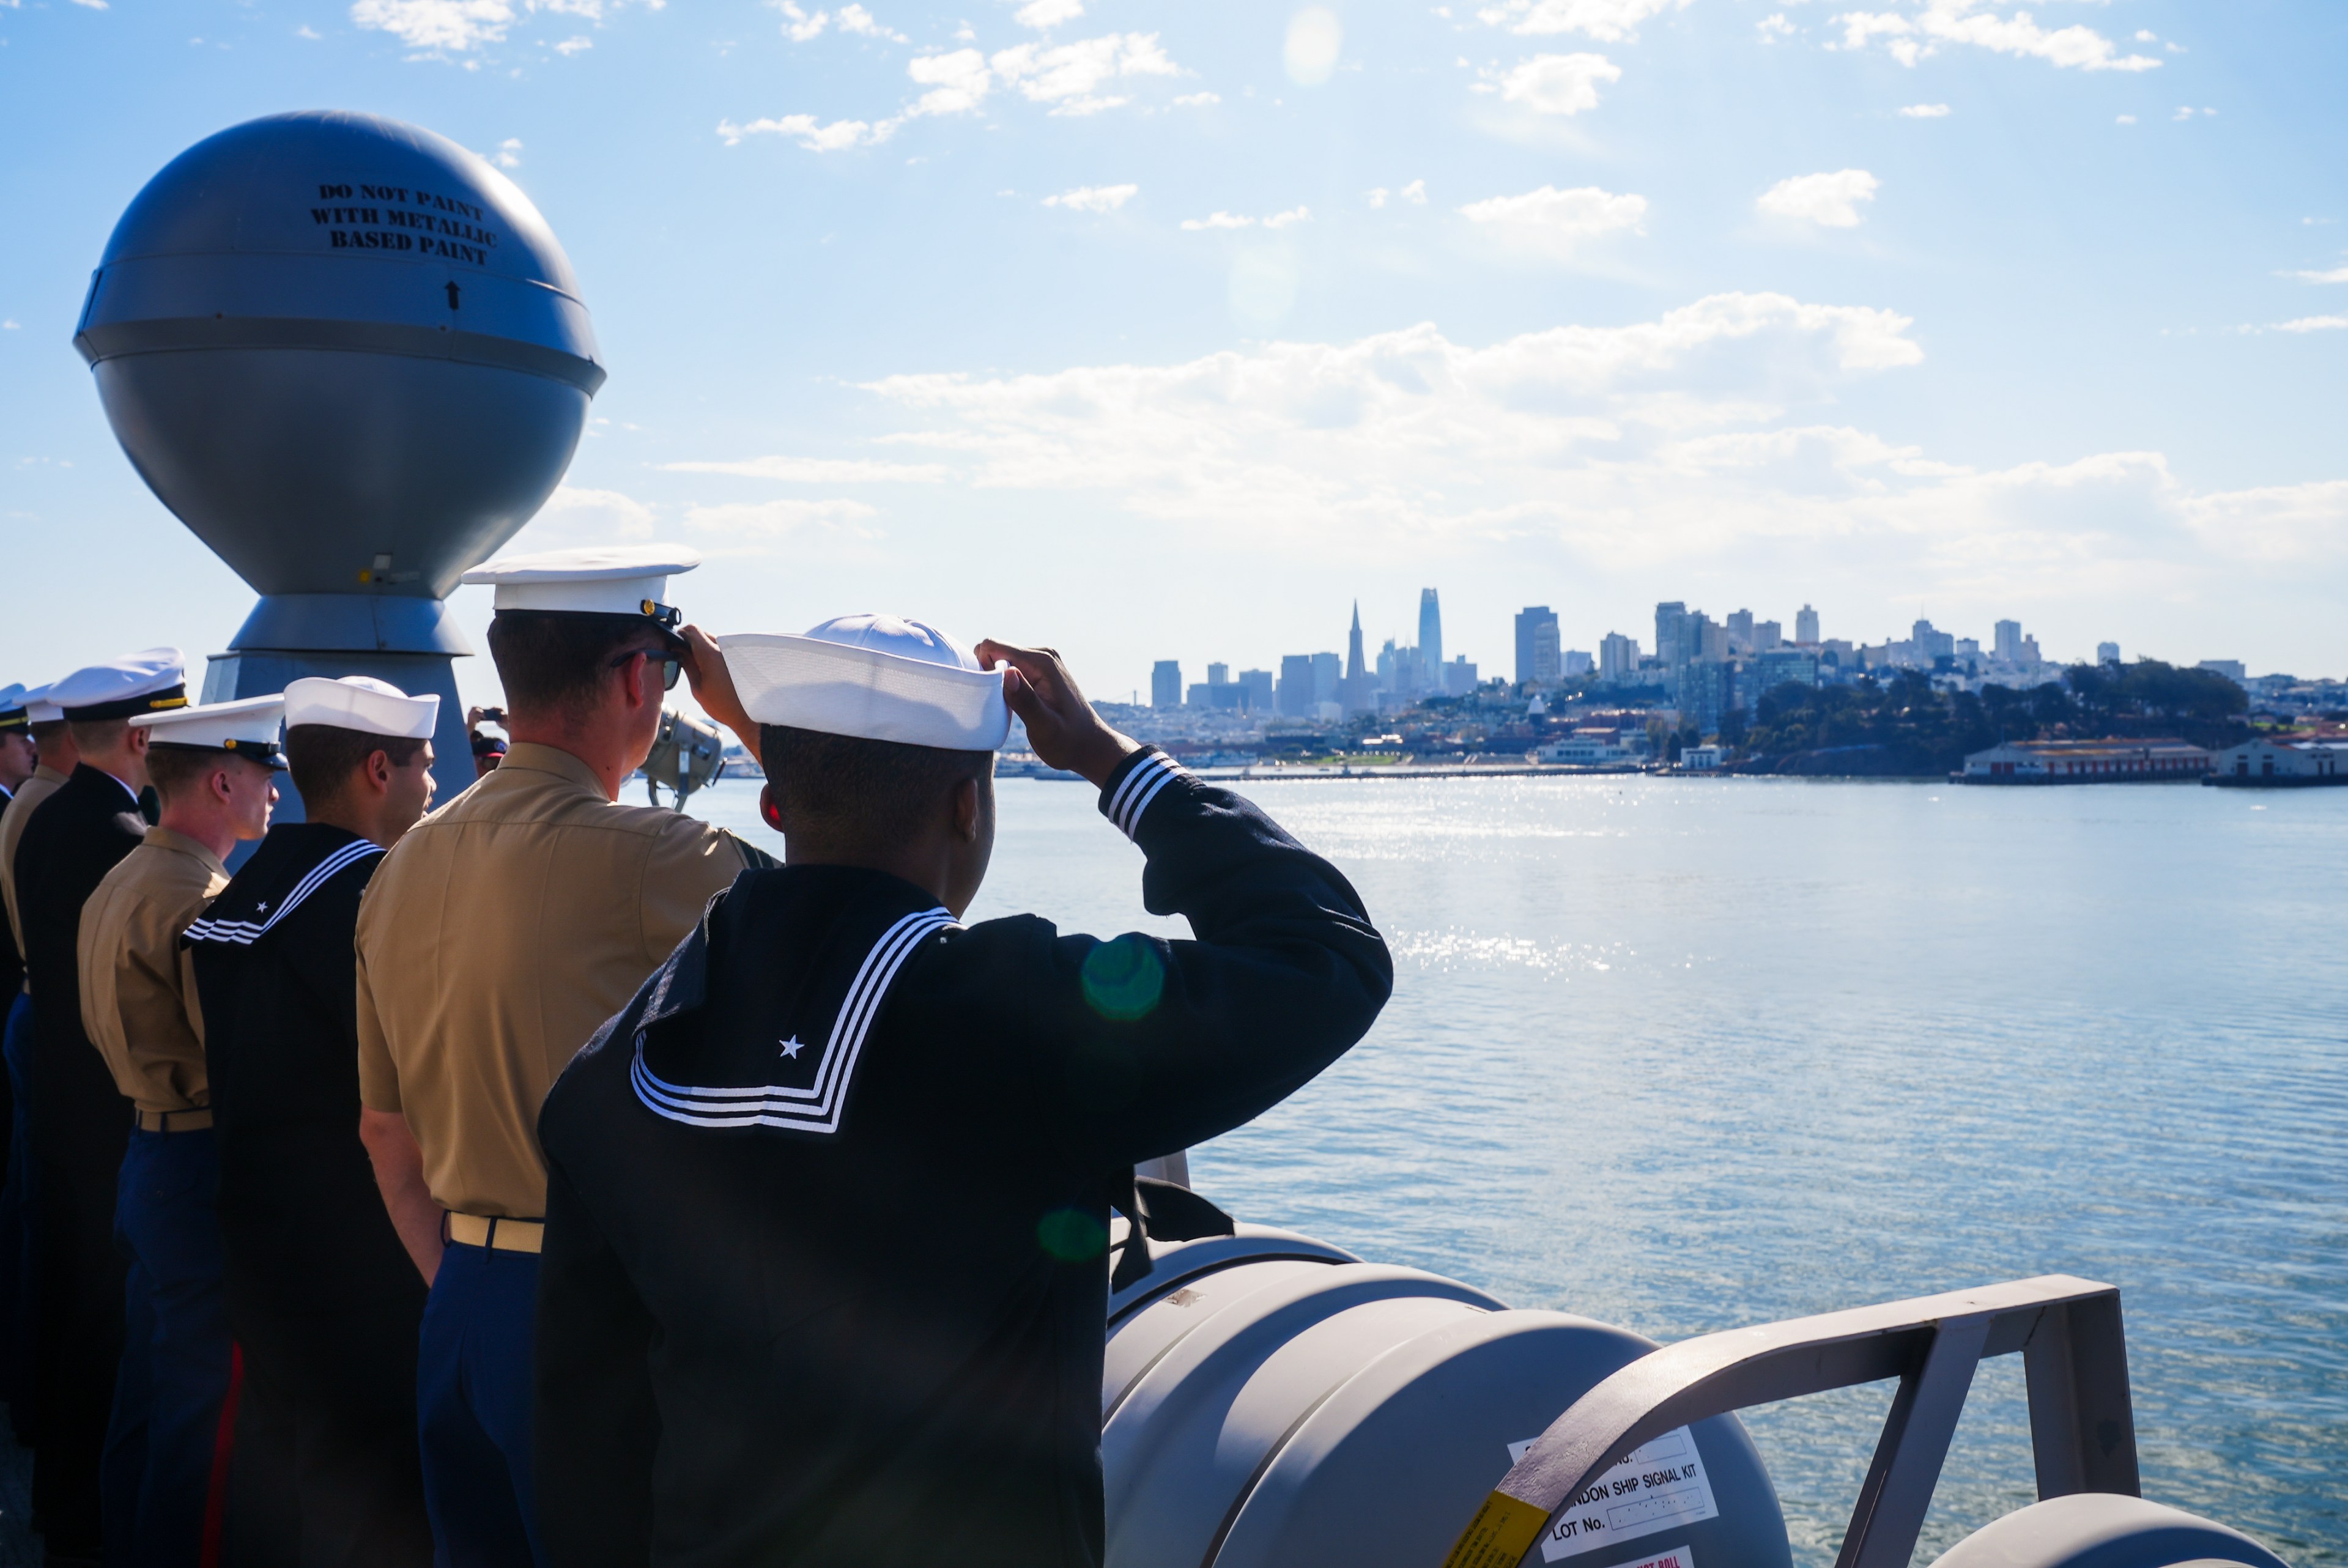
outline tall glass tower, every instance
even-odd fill
[[[1437,591],[1429,587],[1422,589],[1418,626],[1418,645],[1421,667],[1434,690],[1440,691],[1444,659],[1440,614]]]

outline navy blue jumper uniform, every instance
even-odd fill
[[[961,926],[922,889],[872,870],[811,864],[744,872],[638,995],[576,1058],[548,1097],[539,1126],[551,1172],[538,1336],[539,1507],[548,1560],[558,1568],[666,1564],[870,1568],[950,1561],[968,1568],[1090,1568],[1104,1556],[1099,1432],[1109,1195],[1131,1166],[1237,1128],[1299,1088],[1364,1036],[1390,992],[1391,958],[1349,883],[1250,804],[1146,749],[1127,758],[1103,789],[1100,808],[1147,852],[1143,901],[1153,913],[1187,915],[1197,940],[1065,935],[1034,915]]]
[[[238,1408],[231,1532],[238,1568],[420,1568],[433,1558],[416,1435],[418,1337],[427,1289],[391,1222],[360,1137],[354,940],[360,898],[385,853],[378,845],[331,823],[279,823],[184,937],[194,956],[220,1167],[217,1207],[231,1322],[243,1354],[244,1383]]]

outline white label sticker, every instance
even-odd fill
[[[1597,1477],[1560,1510],[1540,1540],[1542,1560],[1551,1563],[1684,1524],[1718,1517],[1718,1509],[1690,1431],[1684,1426],[1650,1441]],[[1658,1555],[1622,1568],[1692,1568],[1684,1548]],[[1509,1444],[1511,1463],[1520,1461],[1534,1439]]]
[[[1641,1559],[1637,1563],[1622,1564],[1619,1568],[1693,1568],[1693,1558],[1690,1550],[1684,1546],[1669,1549]]]

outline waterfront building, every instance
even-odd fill
[[[1435,587],[1422,588],[1419,611],[1417,648],[1423,668],[1430,672],[1439,670],[1444,663],[1443,642],[1438,595]]]
[[[1725,748],[1717,745],[1703,745],[1684,748],[1682,753],[1679,765],[1682,769],[1694,772],[1716,770],[1721,767],[1725,758]]]
[[[1543,650],[1545,646],[1552,660],[1559,643],[1558,618],[1547,605],[1537,605],[1525,608],[1515,616],[1515,681],[1520,685],[1543,683],[1560,678],[1554,666],[1544,667]]]
[[[2009,742],[1967,756],[1959,779],[1969,784],[2078,784],[2106,782],[2194,782],[2211,772],[2212,753],[2179,739],[2107,738],[2086,740]]]
[[[2207,782],[2223,787],[2284,788],[2348,784],[2348,738],[2335,737],[2324,738],[2295,739],[2258,738],[2218,754]]]
[[[1795,642],[1806,645],[1816,645],[1821,641],[1819,615],[1814,608],[1806,603],[1797,613]]]
[[[1643,753],[1643,748],[1619,731],[1582,728],[1538,748],[1532,755],[1540,762],[1576,766],[1606,766],[1632,762]]]
[[[1151,692],[1151,707],[1159,709],[1170,709],[1181,706],[1183,693],[1180,666],[1179,660],[1159,660],[1153,665]]]
[[[1756,700],[1759,694],[1787,683],[1806,686],[1817,686],[1819,683],[1819,658],[1815,651],[1798,648],[1779,647],[1757,654],[1752,661],[1752,689]]]

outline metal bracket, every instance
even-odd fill
[[[1897,1377],[1900,1382],[1836,1568],[1904,1568],[1912,1553],[1976,1366],[1983,1357],[2023,1352],[2040,1498],[2084,1491],[2138,1495],[2139,1480],[2117,1288],[2066,1275],[2049,1275],[1700,1336],[1659,1349],[1612,1374],[1560,1416],[1512,1468],[1453,1553],[1453,1561],[1539,1564],[1539,1542],[1560,1507],[1632,1449],[1677,1427],[1740,1408]],[[1532,1517],[1537,1509],[1543,1524],[1529,1542],[1504,1522]]]

